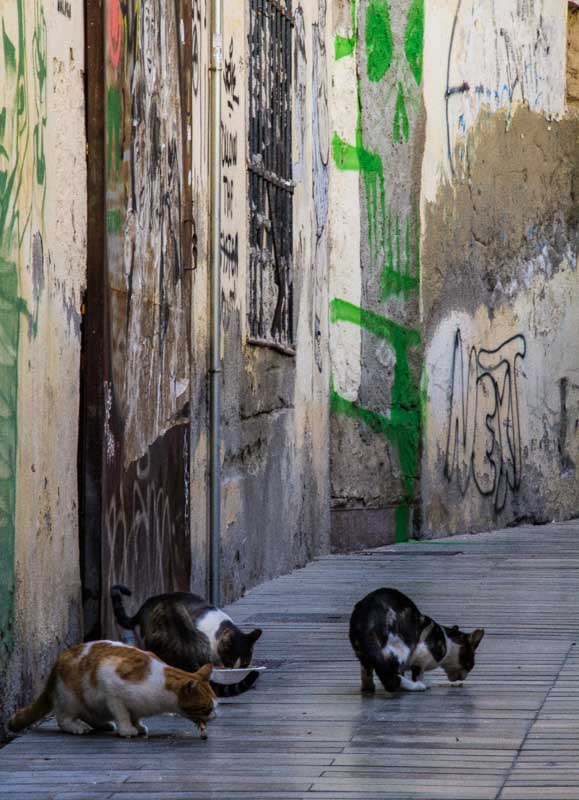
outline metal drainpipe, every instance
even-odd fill
[[[220,245],[221,223],[221,96],[223,51],[222,42],[223,17],[222,0],[212,0],[211,19],[211,113],[210,215],[210,371],[210,532],[210,562],[209,566],[210,602],[218,606],[220,602],[221,496],[221,252]]]

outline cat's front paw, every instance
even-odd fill
[[[130,726],[124,726],[118,725],[117,735],[124,738],[130,738],[135,737],[139,735],[139,731],[136,727]]]
[[[400,688],[405,691],[424,691],[428,688],[426,684],[421,681],[413,681],[401,675]]]
[[[57,723],[62,731],[75,735],[82,735],[91,731],[91,727],[86,723],[80,719],[58,718]]]
[[[148,737],[148,727],[143,723],[139,721],[139,722],[135,723],[135,726],[138,732],[138,735],[146,737]]]

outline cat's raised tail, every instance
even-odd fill
[[[126,629],[134,629],[138,623],[139,619],[139,612],[132,617],[127,616],[122,601],[122,596],[131,596],[131,592],[125,585],[115,585],[111,588],[110,593],[114,615],[119,626]]]
[[[57,678],[57,666],[55,665],[50,674],[44,689],[38,698],[31,704],[15,713],[10,719],[8,723],[9,729],[13,732],[19,732],[40,720],[51,712],[53,708],[53,695]]]

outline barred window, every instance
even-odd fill
[[[266,345],[290,353],[294,353],[292,259],[293,215],[291,85],[292,81],[292,30],[294,24],[290,0],[250,0],[249,127],[249,166],[250,252],[248,302],[249,339],[251,343]]]

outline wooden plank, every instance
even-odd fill
[[[321,558],[305,568],[256,588],[227,610],[239,621],[262,626],[265,632],[256,649],[256,661],[270,664],[253,691],[223,703],[204,743],[190,723],[171,716],[149,720],[150,738],[127,741],[108,735],[68,736],[49,722],[10,743],[0,753],[0,798],[82,800],[208,800],[305,800],[308,796],[333,800],[491,800],[579,800],[579,654],[575,646],[579,611],[579,522],[540,528],[524,528],[429,543],[407,544],[356,555]],[[383,584],[398,587],[412,596],[423,610],[445,624],[459,623],[465,629],[482,626],[487,630],[474,671],[461,688],[452,688],[441,670],[428,675],[429,692],[388,696],[380,689],[370,698],[359,694],[359,669],[347,638],[350,609],[363,594]]]

